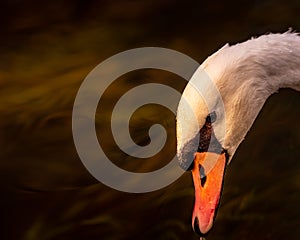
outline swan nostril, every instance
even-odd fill
[[[205,170],[203,166],[199,164],[200,178],[200,182],[202,187],[204,187],[205,183],[206,183],[207,177],[205,173]]]
[[[201,185],[203,188],[206,182],[207,178],[207,177],[205,176],[200,179]]]

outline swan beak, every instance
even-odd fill
[[[194,160],[194,166],[192,170],[192,173],[195,190],[195,201],[192,220],[192,223],[194,231],[201,236],[205,236],[212,227],[213,223],[219,203],[223,183],[223,179],[226,163],[226,158],[225,153],[219,154],[208,152],[201,152],[203,153],[196,152]],[[208,166],[208,164],[212,164],[209,172],[205,173],[206,168],[205,165]]]

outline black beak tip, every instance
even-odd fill
[[[208,233],[204,234],[200,231],[199,225],[199,221],[197,217],[196,216],[193,224],[193,228],[194,232],[200,236],[201,237],[205,237],[208,235],[206,234]]]

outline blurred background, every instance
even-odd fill
[[[1,191],[0,206],[0,238],[9,240],[108,239],[120,240],[133,239],[200,239],[191,229],[191,219],[194,196],[191,174],[187,172],[174,183],[158,191],[140,194],[123,193],[107,187],[93,178],[83,166],[76,152],[72,138],[71,123],[73,101],[81,83],[88,73],[103,60],[119,52],[138,47],[152,46],[170,48],[190,56],[200,63],[208,56],[227,43],[233,44],[269,32],[286,32],[290,27],[296,31],[300,30],[300,4],[299,0],[209,1],[175,1],[167,0],[153,1],[63,0],[59,1],[15,0],[1,0],[0,5],[0,115],[0,187]],[[300,238],[300,209],[298,205],[300,200],[300,124],[299,94],[291,90],[282,90],[269,99],[227,170],[221,204],[215,225],[207,239],[284,239],[295,240]],[[175,128],[175,116],[163,107],[152,105],[139,109],[131,119],[130,128],[134,141],[141,145],[149,144],[148,129],[154,123],[161,123],[169,133],[167,143],[160,153],[147,160],[132,159],[116,147],[109,128],[110,115],[116,101],[128,90],[143,83],[163,83],[183,92],[185,80],[173,74],[157,70],[139,70],[125,75],[115,81],[102,96],[96,116],[96,124],[99,141],[115,164],[128,170],[139,172],[151,171],[162,167],[172,159],[176,151]]]

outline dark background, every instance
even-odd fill
[[[1,0],[0,5],[0,114],[0,185],[1,189],[0,208],[0,239],[44,240],[73,239],[198,239],[191,229],[191,217],[194,197],[191,176],[189,171],[168,187],[151,193],[139,194],[124,193],[111,189],[96,181],[83,166],[77,155],[73,142],[71,128],[72,105],[77,91],[83,79],[97,64],[116,53],[136,47],[153,46],[171,48],[186,54],[200,62],[226,43],[233,44],[269,32],[283,32],[289,29],[300,30],[300,0],[240,1],[173,1],[169,0],[151,1],[85,1],[81,0],[43,1]],[[284,239],[295,240],[300,238],[300,211],[299,207],[300,193],[299,157],[300,153],[299,94],[291,90],[281,90],[279,94],[273,95],[267,102],[247,137],[238,150],[227,171],[221,205],[215,225],[207,239]],[[147,110],[137,112],[131,123],[132,134],[136,142],[142,145],[148,143],[147,130],[152,123],[161,123],[167,128],[169,136],[167,144],[160,154],[142,164],[124,154],[115,146],[107,125],[113,104],[126,90],[146,82],[157,82],[169,85],[182,91],[186,82],[171,74],[156,70],[146,70],[127,74],[110,87],[102,99],[103,112],[97,112],[97,129],[101,144],[116,164],[128,169],[142,172],[157,169],[167,163],[175,153],[175,116],[158,106],[148,106]]]

